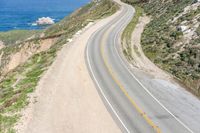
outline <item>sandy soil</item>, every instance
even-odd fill
[[[46,73],[42,78],[35,92],[30,95],[30,103],[28,107],[24,110],[22,114],[23,116],[20,121],[16,126],[17,132],[24,133],[112,133],[110,132],[116,133],[121,132],[111,117],[109,113],[101,100],[90,76],[87,69],[85,62],[85,54],[84,54],[87,42],[92,33],[107,23],[117,15],[120,11],[112,16],[91,25],[76,34],[70,43],[66,44],[59,53],[55,61]]]
[[[25,43],[22,47],[19,52],[13,53],[15,54],[10,55],[10,60],[3,70],[1,70],[5,73],[6,73],[14,69],[21,64],[22,64],[28,60],[29,58],[38,53],[43,51],[47,51],[54,43],[57,40],[55,39],[46,39],[42,41],[41,41],[40,45],[37,45],[33,43]]]
[[[0,39],[0,50],[4,47],[3,43]]]
[[[3,52],[1,52],[0,55],[0,65],[1,67],[1,62],[3,54]]]
[[[3,43],[4,42],[0,41],[0,50],[4,47]],[[3,52],[1,52],[0,55],[0,67],[1,65],[1,61],[3,54]]]

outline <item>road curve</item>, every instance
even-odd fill
[[[98,89],[98,91],[106,106],[110,112],[113,118],[116,122],[123,132],[134,133],[191,133],[193,132],[189,127],[179,120],[177,116],[173,114],[154,97],[136,78],[130,71],[119,54],[120,38],[121,33],[133,17],[134,13],[134,9],[132,6],[116,1],[121,5],[121,9],[119,15],[95,32],[89,39],[86,51],[86,55],[88,68],[93,79]]]

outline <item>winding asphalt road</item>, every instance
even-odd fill
[[[98,91],[104,102],[106,106],[110,112],[113,118],[116,122],[123,132],[134,133],[187,133],[192,133],[193,131],[186,125],[175,115],[170,112],[160,101],[153,96],[131,72],[124,61],[120,54],[120,39],[121,33],[133,17],[134,13],[134,8],[126,4],[120,2],[121,6],[120,14],[106,25],[101,28],[92,35],[88,42],[86,53],[87,62],[88,68],[93,79],[98,89]]]

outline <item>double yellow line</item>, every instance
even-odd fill
[[[100,49],[103,60],[104,63],[108,71],[112,78],[119,87],[121,90],[129,100],[134,107],[137,111],[145,120],[156,132],[157,133],[161,133],[161,129],[150,119],[144,111],[142,111],[142,110],[130,96],[124,87],[117,79],[111,67],[109,66],[108,61],[104,53],[104,45],[105,45],[104,41],[105,43],[104,39],[106,38],[103,38],[100,44]],[[108,35],[108,30],[106,34],[103,35]]]

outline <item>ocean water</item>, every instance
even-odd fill
[[[36,29],[40,29],[44,27],[38,26],[33,24],[38,18],[45,17],[51,17],[56,22],[60,21],[62,19],[66,16],[72,13],[73,11],[90,2],[92,0],[0,0],[0,31],[5,31],[17,29],[29,29],[27,30]]]

